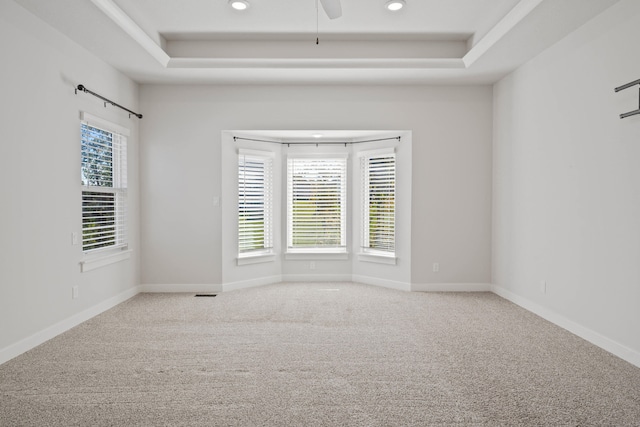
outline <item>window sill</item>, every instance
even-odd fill
[[[262,253],[258,254],[254,254],[241,256],[239,255],[237,259],[237,264],[238,266],[254,264],[271,262],[275,262],[275,254],[271,253]]]
[[[285,253],[285,259],[294,260],[345,260],[349,259],[349,253],[345,251],[328,251],[297,251],[289,252]]]
[[[391,265],[396,265],[397,261],[397,257],[393,254],[375,253],[360,253],[357,255],[359,261]]]
[[[130,250],[123,250],[114,253],[110,252],[106,254],[91,256],[80,262],[80,269],[82,273],[90,271],[115,263],[125,260],[130,258],[132,251]]]

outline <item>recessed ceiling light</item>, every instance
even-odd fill
[[[233,9],[243,11],[241,10],[246,10],[249,6],[249,2],[246,0],[229,0],[229,3]]]
[[[385,5],[386,8],[390,11],[397,11],[401,9],[406,5],[405,0],[389,0]]]
[[[323,134],[319,133],[315,133],[311,135],[314,137],[312,138],[322,138],[323,136]]]

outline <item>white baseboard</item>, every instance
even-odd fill
[[[285,282],[348,282],[352,281],[352,274],[287,274],[282,276],[282,281]]]
[[[287,274],[289,275],[274,276],[251,280],[228,283],[222,285],[222,291],[226,292],[234,290],[243,289],[283,282],[357,282],[365,284],[403,291],[426,292],[491,292],[491,284],[487,283],[442,283],[414,284],[378,278],[369,276],[345,274]]]
[[[82,323],[123,302],[137,295],[140,291],[140,287],[134,287],[126,291],[72,316],[40,331],[11,345],[0,350],[0,365],[22,354]]]
[[[143,284],[139,286],[140,292],[147,293],[218,293],[223,291],[223,286],[219,284]]]
[[[261,286],[282,282],[282,276],[278,275],[273,276],[263,277],[260,278],[249,280],[226,283],[222,285],[222,291],[225,292],[256,287]]]
[[[410,290],[414,292],[490,292],[492,284],[488,283],[412,283]]]
[[[406,282],[401,282],[367,276],[359,275],[352,275],[352,281],[369,285],[383,287],[396,290],[405,291],[411,291],[411,284]]]
[[[640,367],[640,352],[636,351],[598,333],[571,320],[528,299],[518,295],[502,287],[492,284],[491,291],[499,296],[508,300],[533,313],[578,336],[636,366]]]

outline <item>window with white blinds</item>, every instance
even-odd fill
[[[396,169],[395,153],[391,150],[382,152],[362,153],[361,161],[362,181],[362,246],[364,252],[377,253],[384,255],[393,255],[395,251],[395,191]]]
[[[240,256],[248,256],[269,253],[272,249],[272,245],[273,164],[273,158],[267,154],[240,149],[238,159],[238,251]]]
[[[288,157],[287,162],[287,251],[292,252],[322,252],[331,251],[342,252],[346,251],[346,199],[347,161],[346,157],[337,157],[331,158],[318,158]]]
[[[87,121],[81,121],[81,170],[82,192],[82,243],[83,251],[88,252],[106,248],[125,248],[127,244],[127,137],[123,134],[103,126],[99,127]]]

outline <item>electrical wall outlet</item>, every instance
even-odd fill
[[[309,268],[312,270],[315,270],[316,266],[315,262],[313,261],[312,260],[309,264]]]
[[[79,296],[79,287],[77,285],[72,287],[72,299],[77,299]]]
[[[79,237],[77,232],[72,232],[71,241],[72,239],[72,245],[78,245],[79,241]]]
[[[433,263],[433,272],[439,272],[439,263]]]
[[[541,280],[543,281],[540,281],[540,291],[542,294],[546,294],[547,288],[547,284],[545,280]]]

